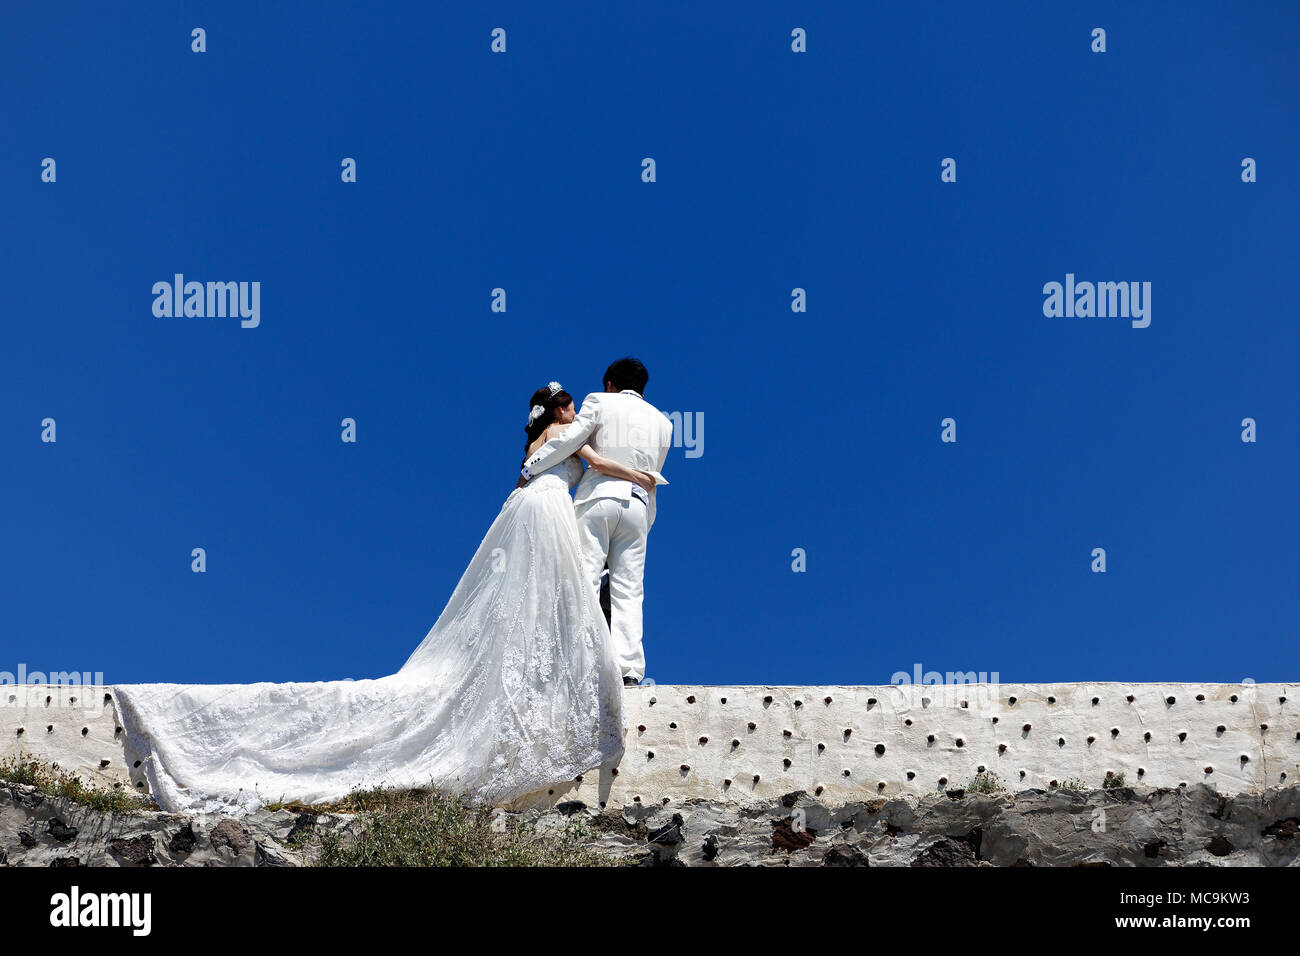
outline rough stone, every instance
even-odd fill
[[[79,831],[77,827],[66,825],[64,821],[56,817],[47,822],[47,829],[50,835],[55,839],[61,842],[66,842],[73,839],[77,836]]]
[[[823,865],[837,867],[869,866],[869,858],[855,846],[841,844],[828,849],[823,859]]]
[[[728,800],[692,799],[669,807],[635,804],[584,811],[591,846],[612,859],[647,866],[1134,866],[1300,866],[1300,785],[1227,796],[1200,782],[1185,788],[1130,788],[1065,791],[1024,790],[1017,793],[907,796],[833,805],[798,792],[743,804]],[[17,799],[0,801],[0,859],[19,866],[139,866],[238,866],[309,866],[316,832],[348,830],[354,818],[345,814],[258,811],[237,820],[217,815],[181,815],[155,811],[125,815],[100,812],[59,797],[34,800],[28,788],[16,787]],[[508,815],[515,824],[563,825],[570,817],[558,809],[526,809]]]
[[[168,845],[169,850],[173,853],[184,854],[191,852],[196,844],[197,840],[192,825],[188,823],[178,829],[172,837]]]
[[[969,867],[979,865],[969,842],[941,839],[932,844],[912,861],[911,866],[916,867]]]
[[[285,838],[285,842],[292,845],[299,843],[308,837],[316,828],[318,816],[312,813],[301,813],[296,817],[293,825]]]
[[[128,839],[114,839],[109,842],[109,849],[127,863],[137,865],[152,865],[157,862],[154,853],[156,848],[154,836],[147,834],[142,834],[136,837]]]
[[[227,818],[220,821],[211,831],[209,839],[214,848],[222,848],[237,856],[251,845],[252,841],[247,831],[232,819]]]

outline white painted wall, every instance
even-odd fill
[[[522,800],[518,805],[542,805],[570,799],[617,806],[704,797],[742,802],[766,801],[795,790],[806,790],[831,803],[965,786],[982,766],[996,773],[1009,789],[1046,788],[1052,780],[1080,779],[1087,788],[1100,787],[1107,771],[1124,772],[1127,783],[1163,787],[1206,782],[1227,794],[1300,781],[1300,684],[1078,683],[1074,684],[830,687],[643,686],[626,692],[627,748],[621,763],[584,774],[582,781]],[[112,687],[0,686],[0,757],[26,750],[106,783],[119,782],[140,791],[143,777],[125,746],[110,698]]]

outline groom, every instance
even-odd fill
[[[627,686],[637,686],[645,672],[642,632],[643,580],[647,534],[655,519],[656,494],[632,482],[607,476],[589,467],[575,490],[574,503],[585,568],[593,596],[599,591],[603,569],[609,567],[612,647]],[[580,413],[560,434],[540,447],[525,463],[521,473],[526,480],[562,462],[588,442],[599,454],[634,469],[655,473],[661,471],[672,442],[672,422],[642,397],[649,375],[644,365],[635,358],[623,358],[611,364],[604,374],[604,393],[591,393],[583,400]]]

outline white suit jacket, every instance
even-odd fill
[[[673,425],[670,419],[631,389],[616,393],[591,393],[583,400],[579,414],[559,435],[542,445],[525,463],[523,471],[526,477],[531,477],[560,463],[589,442],[599,454],[631,468],[648,472],[661,472],[672,442]],[[632,499],[634,483],[602,474],[589,467],[574,492],[575,506],[597,498]],[[653,524],[656,512],[656,493],[652,490],[648,496],[648,527]]]

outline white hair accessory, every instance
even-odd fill
[[[557,381],[552,381],[547,384],[551,394],[552,398],[559,392],[563,390],[563,386]]]
[[[542,415],[544,414],[545,410],[544,406],[540,405],[535,405],[531,407],[528,419],[529,426]]]

